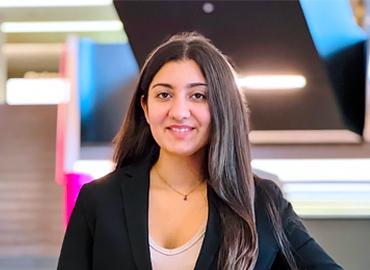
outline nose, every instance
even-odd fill
[[[169,116],[173,119],[177,121],[182,121],[187,119],[190,118],[190,110],[189,105],[185,98],[179,97],[175,98],[174,98],[169,111]]]

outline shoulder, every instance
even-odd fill
[[[284,199],[283,193],[281,189],[278,184],[273,181],[268,179],[264,179],[254,175],[254,179],[255,189],[256,199],[265,201],[270,199],[276,203],[277,203],[281,200]]]
[[[266,214],[275,233],[276,229],[284,231],[284,237],[280,236],[287,239],[292,250],[297,264],[299,265],[299,269],[306,269],[307,266],[317,269],[342,269],[326,253],[312,237],[304,225],[301,219],[295,212],[291,203],[283,197],[283,193],[279,185],[272,181],[255,176],[256,204],[257,219],[264,213],[271,212],[267,210],[274,208],[278,211],[273,214]],[[281,256],[275,261],[278,269],[286,268],[286,264],[280,265],[285,259]],[[261,235],[259,237],[267,237]],[[280,241],[277,239],[276,243]]]
[[[272,226],[276,225],[270,218],[278,219],[278,221],[283,220],[284,210],[284,203],[288,201],[284,199],[282,191],[278,184],[271,180],[261,178],[255,175],[254,177],[255,191],[255,198],[254,203],[256,215],[259,220]]]
[[[306,230],[302,224],[300,217],[296,213],[293,208],[292,204],[285,198],[281,188],[278,184],[271,180],[261,178],[257,176],[254,176],[256,195],[255,201],[257,210],[262,207],[264,211],[269,211],[266,209],[272,208],[276,208],[278,216],[277,217],[282,223],[283,227],[288,233],[298,227],[303,230]]]
[[[123,166],[119,168],[115,168],[113,171],[102,177],[94,180],[88,183],[83,186],[84,190],[89,190],[89,192],[95,193],[93,192],[104,193],[105,191],[109,191],[112,188],[114,188],[128,178],[132,178],[133,174],[137,171],[141,169],[140,164],[138,165],[129,165]]]
[[[108,174],[83,185],[81,189],[79,194],[79,198],[82,202],[82,203],[88,207],[98,204],[100,204],[105,201],[115,198],[120,195],[120,183],[126,180],[124,179],[127,178],[125,167],[119,170],[115,170]]]
[[[311,238],[308,233],[301,219],[294,210],[292,204],[285,198],[281,189],[274,181],[260,178],[255,175],[256,199],[256,207],[257,211],[261,211],[261,206],[263,209],[263,211],[269,212],[267,209],[275,208],[277,210],[276,215],[273,219],[280,224],[285,232],[288,238],[292,243],[294,247],[300,246],[303,243]]]
[[[117,172],[114,171],[100,178],[94,180],[90,182],[83,185],[80,192],[82,193],[86,193],[92,195],[99,195],[107,191],[117,184]]]
[[[123,166],[115,169],[114,171],[101,178],[94,180],[89,183],[84,185],[80,191],[81,197],[88,197],[88,201],[97,203],[108,202],[119,197],[121,198],[121,191],[128,188],[132,191],[136,191],[146,185],[146,181],[148,172],[150,165],[148,161],[144,160],[129,164]]]

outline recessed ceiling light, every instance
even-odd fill
[[[210,3],[211,2],[207,2],[203,4],[203,11],[208,14],[213,12],[214,10],[214,4]]]
[[[112,0],[1,0],[0,3],[0,8],[7,8],[30,7],[57,7],[78,6],[103,6],[112,4]]]

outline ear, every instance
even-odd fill
[[[144,95],[142,95],[140,100],[141,106],[143,110],[147,123],[149,124],[148,115],[148,109],[147,102],[145,100]]]

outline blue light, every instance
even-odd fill
[[[300,0],[301,7],[305,16],[308,27],[318,52],[322,57],[327,58],[336,53],[346,48],[354,45],[367,39],[366,33],[356,24],[349,1],[345,0]]]

